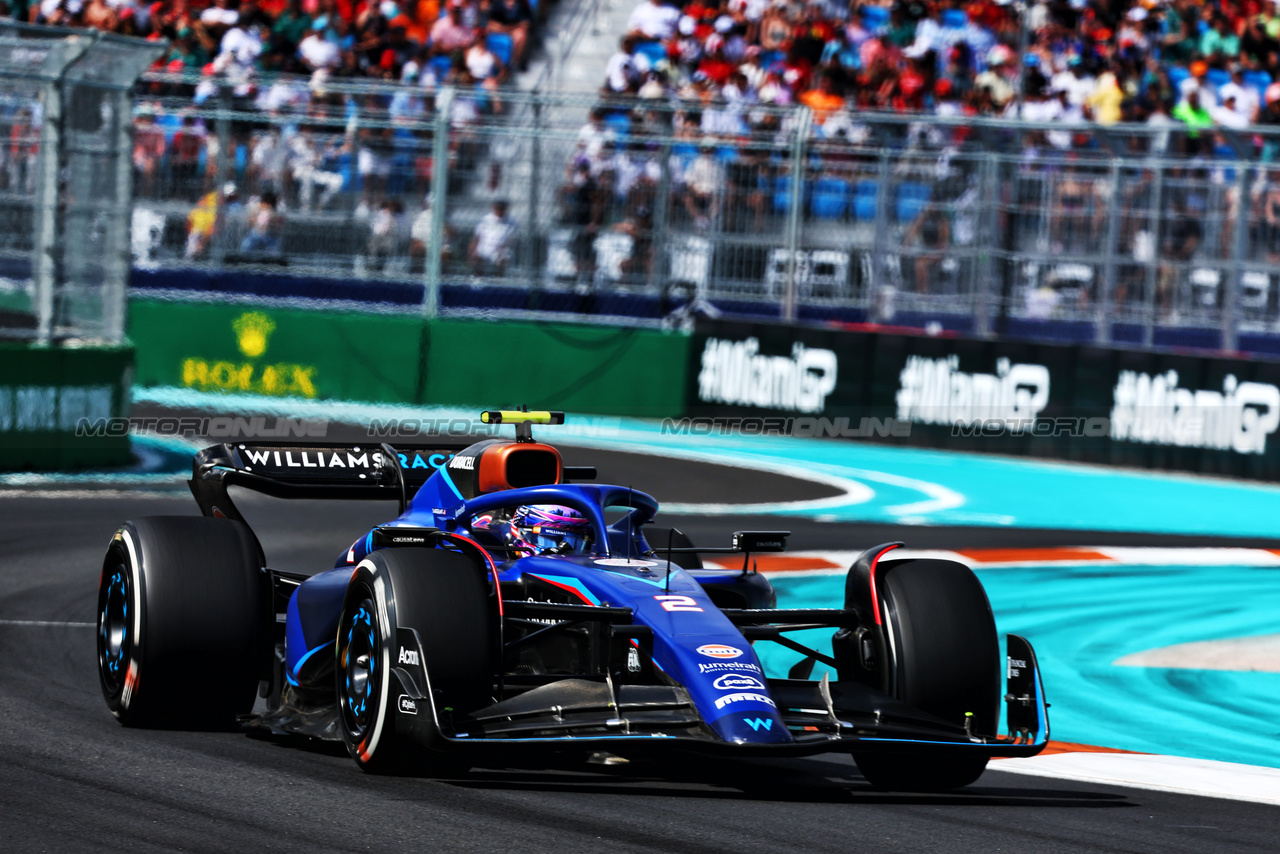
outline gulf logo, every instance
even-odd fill
[[[736,659],[742,655],[742,650],[728,645],[720,644],[707,644],[697,648],[697,652],[704,656],[719,659]]]

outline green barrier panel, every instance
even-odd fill
[[[422,322],[418,317],[352,312],[327,312],[194,302],[181,302],[134,299],[129,306],[129,333],[137,349],[137,384],[144,386],[177,386],[208,392],[230,392],[282,397],[401,402],[413,402],[418,388]]]
[[[137,348],[137,384],[284,397],[487,407],[520,405],[613,415],[676,417],[683,411],[688,335],[599,325],[440,319],[427,324],[417,316],[270,308],[258,306],[134,299],[130,305],[130,336]],[[425,372],[422,367],[424,345],[427,353]]]
[[[528,406],[588,413],[659,418],[679,416],[683,410],[688,336],[643,329],[557,323],[493,322],[443,319],[431,324],[423,399],[430,404],[487,407]]]
[[[72,468],[126,464],[130,458],[127,430],[122,423],[110,424],[108,420],[127,415],[133,347],[103,347],[48,348],[6,343],[0,345],[0,469],[45,468]]]

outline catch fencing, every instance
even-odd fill
[[[130,163],[132,114],[131,86],[135,78],[164,49],[162,44],[98,33],[0,22],[0,138],[6,140],[0,148],[0,332],[5,338],[48,344],[66,341],[118,343],[123,338],[125,297],[130,267],[129,240],[132,168]]]
[[[146,74],[135,106],[133,247],[136,265],[167,268],[187,265],[226,274],[269,271],[368,283],[410,281],[424,284],[423,311],[436,313],[442,286],[489,287],[505,307],[532,308],[566,295],[586,310],[604,295],[647,295],[660,306],[788,319],[866,321],[988,335],[1022,331],[1103,343],[1160,344],[1167,329],[1233,351],[1241,334],[1271,332],[1280,322],[1280,135],[1268,129],[1184,131],[1181,124],[1103,127],[861,113],[814,114],[809,109],[519,92],[454,85],[461,71],[439,62],[416,88],[302,78],[249,83],[186,75]]]

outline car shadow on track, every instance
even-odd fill
[[[1027,781],[1026,786],[982,785],[982,781],[956,791],[941,793],[910,793],[876,790],[859,775],[851,762],[846,766],[829,761],[792,760],[767,764],[739,761],[720,761],[715,766],[648,762],[613,765],[584,765],[495,769],[481,768],[441,781],[459,788],[560,793],[629,795],[639,797],[753,800],[769,802],[951,806],[1066,808],[1124,808],[1138,806],[1123,794],[1054,785],[1060,781]]]
[[[1139,806],[1124,794],[1092,790],[1084,783],[1066,784],[1080,788],[1061,788],[1062,781],[1017,776],[1015,785],[983,784],[983,780],[952,792],[932,793],[893,792],[875,789],[863,779],[849,758],[768,760],[724,759],[716,761],[670,757],[660,761],[626,761],[599,753],[593,756],[551,757],[498,767],[479,767],[463,770],[425,760],[420,769],[402,769],[390,776],[424,779],[463,789],[725,800],[751,800],[764,802],[887,805],[1065,808],[1128,808]],[[341,743],[297,736],[251,733],[252,738],[284,748],[336,758],[346,758],[347,750]],[[1012,775],[1002,775],[999,782],[1006,783]]]

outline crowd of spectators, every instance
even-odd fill
[[[164,70],[227,74],[245,80],[248,88],[257,74],[276,72],[365,78],[430,86],[450,78],[494,86],[505,80],[513,67],[527,64],[531,30],[536,22],[538,0],[154,0],[0,0],[0,11],[35,24],[83,27],[170,42],[167,53],[156,65]]]
[[[429,126],[436,91],[447,83],[458,90],[448,119],[455,131],[502,110],[501,87],[527,63],[545,0],[81,0],[0,0],[0,14],[39,24],[89,28],[168,42],[168,49],[150,70],[184,75],[180,78],[156,76],[139,84],[132,157],[135,170],[135,195],[145,205],[168,202],[187,203],[185,258],[210,259],[217,229],[226,252],[263,257],[282,255],[285,217],[292,213],[329,210],[340,193],[370,227],[369,266],[379,270],[398,251],[409,247],[421,257],[424,240],[409,237],[409,224],[430,218],[423,198],[430,186],[432,142]],[[206,112],[225,95],[239,115],[226,139]],[[454,133],[449,146],[450,160],[478,161],[465,133]],[[27,161],[9,152],[2,177],[10,187],[30,184],[28,174],[10,174]],[[361,81],[395,84],[393,90],[350,87]],[[350,122],[355,114],[374,121],[357,127]],[[10,137],[31,135],[14,123]]]
[[[1278,0],[1029,0],[1025,4],[998,0],[694,0],[682,4],[657,0],[641,0],[608,67],[603,90],[615,97],[672,98],[720,106],[715,119],[745,134],[755,129],[752,106],[803,104],[812,108],[819,131],[845,127],[844,115],[866,110],[931,113],[942,116],[1022,117],[1038,121],[1183,123],[1194,131],[1215,126],[1236,129],[1258,122],[1280,125],[1280,11]]]
[[[603,104],[581,130],[562,185],[560,221],[574,235],[567,251],[580,278],[610,267],[614,278],[652,279],[656,220],[687,235],[760,233],[791,207],[787,158],[777,145],[788,117],[768,107],[808,106],[819,140],[857,139],[860,112],[881,111],[948,117],[1019,117],[1036,122],[1139,122],[1186,131],[1173,137],[1187,154],[1208,153],[1223,140],[1212,132],[1280,122],[1280,0],[851,0],[639,0],[605,72]],[[474,93],[493,92],[527,56],[539,5],[528,0],[214,0],[43,0],[4,0],[22,20],[87,26],[170,41],[160,69],[201,73],[208,82],[193,91],[198,102],[229,78],[239,102],[269,113],[286,101],[316,102],[324,113],[326,80],[364,77],[403,84],[396,95],[332,98],[331,120],[354,108],[395,118],[427,115],[431,90],[448,81]],[[278,252],[284,211],[323,209],[343,189],[371,225],[366,257],[377,270],[399,254],[421,258],[432,215],[423,197],[431,172],[429,137],[421,130],[367,127],[349,133],[333,120],[323,127],[262,125],[236,138],[238,191],[249,200],[248,228],[234,243],[242,252]],[[181,128],[159,128],[143,110],[133,152],[140,197],[167,197],[158,176],[191,188],[186,197],[201,199],[188,224],[187,257],[204,258],[219,205],[235,203],[216,182],[217,137],[201,119],[187,116]],[[933,201],[901,219],[903,244],[913,246],[916,283],[935,279],[943,249],[969,240],[954,209],[971,189],[958,182],[950,194],[939,182]],[[1066,171],[1050,181],[1048,247],[1093,244],[1101,228],[1100,180]],[[481,275],[501,275],[512,260],[517,231],[507,205],[496,206],[466,238],[445,227],[446,252]],[[827,173],[847,185],[861,174],[828,147],[805,180],[817,186]],[[1080,141],[1068,132],[1024,138],[1065,152]],[[458,119],[487,108],[471,95],[454,104]],[[310,85],[274,83],[273,71],[310,75]],[[818,192],[799,199],[805,213],[824,217]]]

